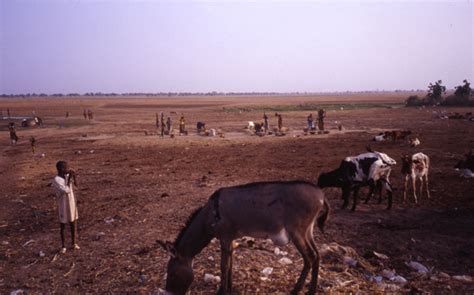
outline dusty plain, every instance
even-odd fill
[[[464,120],[442,120],[432,118],[432,111],[440,108],[405,108],[399,106],[409,93],[376,93],[310,96],[218,97],[96,97],[0,99],[0,107],[5,117],[7,107],[13,116],[29,116],[33,110],[44,119],[44,128],[18,128],[19,144],[11,147],[7,128],[8,120],[0,120],[0,294],[7,294],[18,289],[33,293],[156,293],[165,283],[164,277],[169,256],[156,243],[156,239],[173,241],[193,210],[204,204],[217,188],[259,181],[286,180],[304,180],[315,182],[320,172],[336,168],[344,157],[364,152],[367,144],[399,161],[391,173],[391,181],[395,188],[393,210],[386,210],[386,199],[379,205],[374,198],[367,204],[360,203],[356,212],[340,209],[342,202],[339,189],[324,189],[333,210],[324,235],[315,229],[315,236],[318,246],[333,243],[352,248],[357,252],[346,254],[359,262],[353,267],[329,255],[322,258],[319,292],[348,292],[379,293],[388,292],[473,293],[473,283],[455,276],[474,276],[474,179],[462,179],[453,167],[474,144],[474,123]],[[294,263],[284,266],[277,261],[284,256],[273,254],[274,246],[259,240],[257,250],[242,245],[235,252],[233,285],[235,293],[263,293],[290,292],[302,267],[302,260],[292,244],[282,249]],[[82,249],[57,256],[60,245],[57,207],[50,185],[55,173],[55,162],[66,159],[78,173],[79,242]],[[431,200],[422,195],[417,206],[411,197],[406,205],[402,203],[401,154],[422,151],[431,157],[430,180]],[[192,293],[216,293],[218,284],[204,282],[204,273],[219,275],[219,246],[213,241],[194,261],[195,279],[191,288]],[[286,136],[253,136],[244,129],[247,121],[261,121],[264,110],[269,114],[271,128],[276,125],[275,110],[282,110],[284,123],[290,130]],[[172,115],[175,130],[181,112],[186,118],[189,136],[158,137],[154,115],[162,111]],[[326,127],[331,132],[326,135],[303,135],[307,114],[317,112],[306,108],[320,105],[327,107]],[[370,141],[380,130],[409,129],[422,141],[420,146],[411,149],[405,141],[376,143]],[[195,128],[197,121],[205,121],[208,128],[217,128],[225,134],[225,138],[197,136]],[[380,284],[373,279],[384,270],[391,270],[407,279],[407,284],[397,284],[385,278]],[[405,263],[415,260],[430,269],[428,274],[416,273]],[[94,120],[84,120],[82,112],[85,107],[94,111]],[[37,150],[32,154],[29,141],[30,135],[37,139]],[[266,267],[274,267],[273,272],[264,280],[261,271]],[[473,112],[473,108],[450,108],[446,111]],[[374,256],[373,251],[389,256],[385,260]],[[336,130],[336,121],[343,125],[343,131]],[[72,115],[65,119],[66,110]]]

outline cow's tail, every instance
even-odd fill
[[[323,202],[324,212],[318,216],[317,220],[317,224],[322,233],[324,233],[324,226],[329,217],[331,209],[328,202],[325,197]]]

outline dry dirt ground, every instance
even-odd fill
[[[29,115],[33,110],[45,120],[44,128],[18,128],[19,144],[10,146],[6,120],[1,121],[0,146],[0,294],[6,294],[20,289],[28,293],[155,293],[164,286],[168,255],[156,245],[156,240],[174,240],[191,212],[205,203],[214,190],[223,187],[259,181],[300,179],[315,182],[320,172],[335,169],[344,157],[364,152],[367,144],[399,161],[403,153],[424,152],[431,157],[430,186],[432,198],[421,197],[418,205],[402,203],[400,163],[392,170],[391,181],[395,188],[394,208],[389,211],[374,201],[359,205],[356,212],[338,209],[342,203],[338,189],[324,189],[333,210],[324,234],[314,231],[319,247],[333,243],[355,249],[325,255],[321,264],[319,292],[436,292],[473,293],[474,287],[467,276],[474,276],[474,179],[461,179],[453,167],[466,151],[474,147],[474,122],[432,119],[432,109],[400,108],[368,108],[349,110],[336,106],[328,110],[326,123],[330,134],[304,136],[301,131],[309,111],[284,111],[284,124],[292,130],[285,136],[251,136],[243,128],[248,120],[261,120],[263,108],[269,110],[271,126],[277,124],[270,107],[311,103],[341,104],[372,102],[401,102],[408,94],[360,95],[305,97],[232,97],[88,98],[8,100],[0,101],[2,112],[9,108],[14,116]],[[273,254],[274,246],[258,240],[256,249],[249,249],[244,242],[236,251],[234,266],[234,292],[239,293],[261,293],[290,292],[302,267],[302,260],[293,245],[281,248],[294,263],[285,266],[277,261],[284,256]],[[82,249],[57,256],[60,244],[56,202],[49,185],[55,174],[55,162],[62,159],[67,161],[78,171],[79,243]],[[204,273],[219,275],[219,247],[215,240],[197,256],[194,263],[195,279],[191,288],[192,293],[211,293],[217,290],[217,284],[204,281]],[[177,112],[172,116],[176,126],[180,113],[186,116],[189,135],[161,138],[156,135],[155,112]],[[423,142],[418,148],[410,148],[406,142],[370,143],[378,130],[411,129]],[[221,129],[227,137],[199,137],[195,131],[196,121],[205,121],[207,126]],[[391,270],[408,280],[405,285],[376,277],[384,270]],[[428,274],[417,273],[405,264],[415,260],[430,269]],[[82,108],[92,108],[95,117],[91,122],[82,118]],[[37,151],[32,153],[28,140],[31,135],[37,138]],[[344,256],[353,258],[358,264],[351,266],[341,260]],[[273,272],[265,279],[261,272],[266,267],[274,267]],[[374,256],[373,251],[387,255],[388,260]],[[335,120],[342,123],[343,131],[336,130]],[[447,110],[469,112],[473,108]],[[67,110],[73,114],[67,120],[64,115]]]

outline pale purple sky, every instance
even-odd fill
[[[26,1],[0,0],[0,93],[8,93],[131,92],[188,91],[193,92],[214,91],[268,91],[285,92],[300,91],[317,92],[321,91],[419,89],[425,89],[428,83],[441,78],[448,89],[460,84],[466,78],[473,82],[474,61],[473,44],[473,1],[424,1],[415,3],[402,1],[348,1],[335,3],[327,1],[284,2],[264,1],[225,2],[145,1],[94,1],[86,0]]]

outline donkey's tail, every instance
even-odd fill
[[[330,212],[331,210],[329,204],[326,199],[325,197],[323,205],[324,207],[324,212],[318,216],[317,220],[317,224],[322,233],[324,233],[324,226],[329,217]]]

